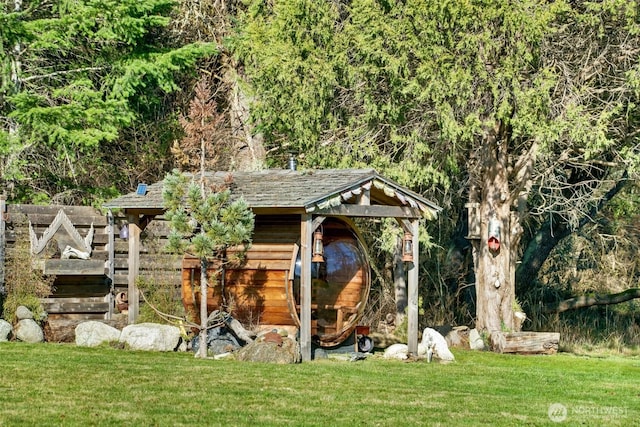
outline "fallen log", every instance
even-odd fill
[[[507,332],[495,331],[491,333],[491,347],[493,351],[500,353],[535,354],[555,354],[558,350],[560,333],[556,332]]]
[[[543,311],[546,313],[560,313],[565,311],[598,305],[607,305],[616,304],[628,301],[632,299],[640,298],[640,288],[631,288],[622,292],[613,294],[600,294],[571,298],[551,305],[545,306]]]

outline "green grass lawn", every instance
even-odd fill
[[[165,353],[135,352],[110,348],[80,348],[70,344],[30,344],[0,342],[0,426],[39,425],[133,425],[137,426],[210,425],[236,426],[255,425],[329,426],[476,425],[638,425],[640,418],[640,358],[594,358],[560,354],[552,356],[525,356],[501,355],[485,352],[454,351],[457,361],[450,364],[388,361],[376,356],[357,362],[323,360],[294,365],[276,365],[195,359],[191,353]],[[548,414],[551,404],[562,404],[554,414],[567,417],[560,423],[553,422]]]

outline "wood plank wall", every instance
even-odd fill
[[[287,296],[287,287],[296,243],[299,239],[299,216],[257,216],[251,249],[246,253],[246,262],[241,266],[228,268],[225,273],[224,290],[226,301],[234,316],[248,327],[263,326],[294,326],[295,322],[292,316]],[[183,301],[195,319],[198,318],[199,309],[200,261],[195,258],[186,258],[183,263]],[[208,312],[219,308],[223,303],[221,296],[223,290],[219,281],[209,289],[208,299]],[[229,249],[228,256],[232,256],[234,251]],[[213,266],[209,271],[213,274]]]
[[[123,216],[114,215],[112,225],[108,215],[90,207],[68,206],[45,206],[10,204],[5,207],[7,211],[0,225],[0,261],[1,267],[0,272],[4,272],[4,254],[10,255],[15,245],[16,227],[23,227],[21,236],[29,236],[28,223],[30,221],[39,239],[58,213],[62,209],[83,239],[93,224],[94,232],[91,257],[89,261],[77,260],[59,260],[59,253],[47,263],[48,271],[55,272],[54,292],[49,297],[42,300],[51,320],[64,319],[74,320],[107,319],[118,314],[114,302],[114,296],[119,292],[126,292],[128,287],[128,241],[119,237],[120,228],[127,222]],[[141,277],[149,279],[169,281],[175,284],[176,298],[179,298],[181,257],[164,253],[163,248],[166,243],[169,228],[161,216],[150,223],[142,234],[141,265]],[[62,236],[54,235],[60,246],[69,238],[61,229]],[[0,274],[0,289],[4,282],[4,275]]]

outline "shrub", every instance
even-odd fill
[[[22,215],[15,215],[12,222],[15,233],[15,242],[12,248],[7,248],[5,266],[5,284],[6,296],[2,305],[4,318],[11,323],[16,323],[15,313],[18,306],[24,306],[30,309],[34,314],[34,319],[42,321],[47,316],[40,302],[40,298],[48,297],[53,291],[53,283],[56,276],[44,276],[38,268],[34,268],[34,258],[32,254],[26,217]]]

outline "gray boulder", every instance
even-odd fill
[[[143,323],[125,326],[123,329],[118,342],[124,343],[134,350],[159,351],[175,351],[179,346],[181,342],[181,336],[180,329],[174,326],[149,323]]]
[[[234,351],[240,348],[241,346],[238,341],[228,328],[218,326],[208,330],[207,335],[207,343],[208,353],[215,355],[218,355]],[[193,352],[198,354],[200,343],[200,336],[196,334],[191,343]]]
[[[8,341],[13,333],[13,328],[11,324],[3,319],[0,319],[0,342],[4,342]]]
[[[16,310],[16,317],[18,320],[29,319],[34,319],[34,315],[33,312],[26,307],[24,306],[18,306]]]
[[[284,336],[281,341],[269,340],[263,340],[259,339],[238,350],[235,360],[245,361],[284,364],[298,363],[302,360],[299,346],[296,340]]]
[[[75,342],[77,346],[90,347],[98,346],[104,343],[113,342],[118,342],[120,338],[121,332],[117,329],[100,321],[86,321],[88,322],[83,322],[77,325],[75,329]]]
[[[32,319],[21,319],[17,324],[14,332],[17,339],[24,342],[33,343],[38,343],[44,341],[44,334],[42,328]]]

